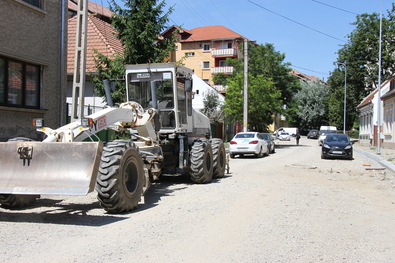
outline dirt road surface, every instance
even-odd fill
[[[34,207],[23,210],[6,210],[0,207],[0,262],[201,262],[395,262],[395,181],[393,172],[378,169],[381,165],[354,151],[354,160],[321,160],[317,141],[302,137],[298,146],[293,142],[280,142],[277,146],[276,153],[262,158],[245,157],[230,160],[230,173],[223,178],[204,185],[191,184],[187,177],[163,177],[159,182],[152,186],[137,210],[127,214],[115,215],[106,214],[99,206],[95,193],[83,197],[53,196],[42,196]]]

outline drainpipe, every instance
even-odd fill
[[[65,37],[66,32],[65,27],[66,29],[66,24],[65,13],[66,3],[65,5],[66,0],[62,0],[61,5],[61,37],[60,50],[61,48],[60,57],[60,88],[59,115],[59,121],[60,119],[59,127],[64,125],[64,114],[63,112],[65,100],[64,99],[65,71],[65,54],[66,54],[65,50],[66,46],[65,43],[66,35]]]

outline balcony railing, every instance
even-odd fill
[[[212,86],[217,92],[224,93],[226,92],[227,87],[228,88],[227,84],[226,86],[222,85],[212,85]]]
[[[212,56],[236,56],[237,52],[236,49],[232,48],[228,49],[218,49],[212,50]]]
[[[211,68],[211,73],[214,74],[224,73],[225,74],[233,74],[234,67],[232,66],[225,66],[221,67],[215,67]]]

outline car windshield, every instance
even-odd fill
[[[329,135],[326,137],[326,141],[329,142],[341,142],[345,143],[349,142],[349,139],[347,135],[335,134],[337,135]]]
[[[261,134],[267,141],[269,138],[269,134]]]
[[[254,134],[250,134],[242,133],[243,134],[238,134],[234,137],[237,138],[254,138]]]
[[[289,135],[289,133],[281,133],[281,135]]]

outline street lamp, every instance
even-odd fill
[[[344,122],[343,127],[343,134],[345,134],[346,128],[346,103],[347,87],[347,71],[346,62],[342,63],[343,62],[335,62],[336,64],[344,66],[345,72],[345,76],[344,97],[344,114],[343,118]]]

